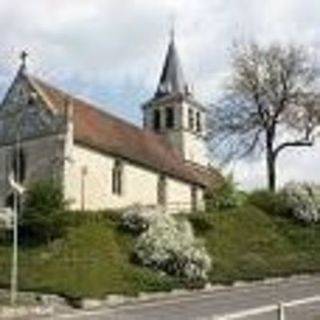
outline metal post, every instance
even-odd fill
[[[285,320],[285,315],[284,304],[281,302],[279,302],[278,305],[278,320]]]
[[[13,250],[12,257],[11,280],[11,305],[15,305],[17,301],[18,281],[18,224],[19,204],[21,208],[20,198],[18,192],[14,190],[14,201],[13,224]],[[18,131],[16,139],[15,154],[14,164],[16,173],[15,179],[19,184],[20,180],[20,136]]]

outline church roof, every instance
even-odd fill
[[[221,175],[216,171],[212,169],[208,171],[203,168],[199,169],[185,162],[180,153],[163,137],[145,129],[142,129],[130,123],[101,110],[90,103],[77,98],[54,87],[32,76],[27,76],[34,88],[41,96],[51,109],[53,108],[61,114],[65,114],[66,110],[66,105],[69,104],[73,106],[74,138],[75,142],[108,154],[126,159],[151,169],[198,185],[207,186],[213,182],[221,180]]]
[[[172,36],[169,45],[164,64],[155,96],[156,98],[161,97],[167,95],[180,93],[184,94],[188,93],[188,86],[185,80],[183,72],[178,54],[175,43],[174,36]]]

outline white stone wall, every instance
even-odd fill
[[[21,145],[25,158],[26,166],[26,178],[24,184],[27,185],[34,181],[47,179],[52,177],[55,178],[60,178],[63,172],[64,158],[64,134],[56,135],[33,139],[29,139],[22,142]],[[0,147],[0,206],[4,206],[6,197],[11,193],[10,189],[8,185],[8,174],[12,169],[13,145],[8,145]]]
[[[70,203],[71,209],[78,210],[99,210],[109,208],[123,208],[131,205],[137,203],[144,205],[157,205],[158,199],[158,173],[126,161],[123,162],[123,194],[117,195],[112,193],[112,170],[115,159],[111,156],[97,152],[89,148],[75,144],[72,153],[72,162],[66,163],[65,172],[65,192],[66,198]],[[167,204],[169,211],[190,211],[191,209],[191,184],[168,177],[166,184]],[[181,210],[176,209],[181,207]]]
[[[112,194],[112,170],[115,158],[79,145],[72,145],[62,134],[25,141],[22,145],[26,158],[26,185],[36,180],[54,177],[64,177],[65,196],[69,203],[71,209],[79,210],[83,207],[87,210],[99,210],[109,208],[123,208],[138,203],[145,205],[158,205],[158,184],[159,174],[137,165],[124,161],[123,174],[123,195]],[[188,212],[192,209],[191,184],[167,176],[166,183],[167,206],[168,212]],[[12,146],[2,146],[0,150],[0,207],[4,206],[6,197],[10,194],[7,179],[8,172],[10,168],[12,152]],[[202,190],[198,187],[198,208],[201,208],[203,203]]]
[[[120,208],[128,206],[134,203],[140,203],[144,205],[155,205],[157,202],[157,174],[125,162],[123,169],[123,191],[122,195],[117,195],[112,193],[112,170],[115,159],[112,157],[82,146],[74,145],[72,155],[73,161],[66,167],[65,178],[65,191],[66,197],[70,202],[72,209],[80,209],[83,207],[88,210],[96,210],[108,208]]]
[[[168,178],[167,181],[167,203],[168,211],[171,212],[190,212],[192,207],[191,198],[191,188],[192,188],[191,184],[188,184],[172,178]]]
[[[187,161],[191,161],[191,162],[199,164],[203,166],[208,166],[209,162],[208,150],[207,149],[205,143],[202,138],[197,136],[196,134],[187,131],[183,132],[184,155],[184,159]]]

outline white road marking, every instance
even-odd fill
[[[226,320],[241,319],[250,316],[262,314],[270,312],[277,311],[279,307],[277,304],[272,304],[274,305],[269,305],[256,308],[249,309],[229,314],[218,316],[213,317],[214,320]],[[300,306],[302,305],[309,304],[317,302],[320,302],[320,296],[314,296],[312,297],[308,297],[303,299],[293,300],[289,302],[286,302],[282,303],[283,307],[287,308]]]

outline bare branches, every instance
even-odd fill
[[[315,141],[309,140],[295,140],[297,141],[285,142],[283,143],[276,147],[276,148],[273,153],[275,158],[278,154],[279,154],[279,152],[288,147],[304,147],[313,146],[314,142]]]
[[[315,130],[319,127],[320,119],[320,100],[317,90],[316,82],[318,78],[318,71],[312,58],[304,47],[296,46],[286,46],[275,44],[268,47],[262,47],[253,43],[246,45],[236,46],[232,58],[232,66],[233,72],[223,97],[215,106],[212,113],[212,118],[209,124],[211,131],[211,139],[220,154],[236,156],[247,156],[261,150],[266,150],[268,159],[275,161],[276,156],[287,147],[311,146],[313,143]],[[302,139],[287,140],[279,132],[290,132],[302,136]]]

